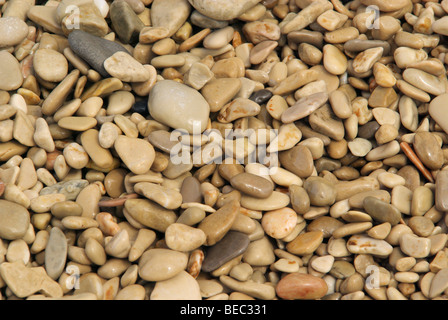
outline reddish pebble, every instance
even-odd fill
[[[278,283],[276,287],[276,291],[279,298],[286,300],[314,300],[319,299],[326,295],[328,288],[326,282],[322,279],[318,277],[312,275],[299,273],[291,273],[281,279]]]
[[[1,197],[3,193],[5,188],[5,185],[3,181],[0,181],[0,195]]]
[[[56,159],[59,155],[62,155],[62,152],[59,150],[55,150],[55,151],[47,153],[47,160],[45,166],[45,167],[47,170],[52,171],[54,168],[54,163]]]

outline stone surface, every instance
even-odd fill
[[[104,61],[119,51],[128,53],[126,49],[121,45],[115,42],[104,39],[101,38],[80,30],[75,30],[69,34],[68,39],[70,47],[76,54],[84,60],[94,69],[104,77],[108,77],[110,76],[104,67]]]
[[[22,77],[19,64],[12,54],[6,51],[0,51],[0,90],[9,91],[18,89],[22,85],[23,81],[23,77]]]
[[[150,300],[202,300],[200,288],[198,283],[190,274],[185,271],[182,271],[175,276],[167,280],[161,281],[156,282],[155,286],[150,296]]]
[[[396,225],[400,221],[401,217],[400,211],[392,205],[385,202],[374,197],[369,197],[364,198],[363,204],[364,208],[369,215],[375,220],[381,223],[388,222],[392,225]]]
[[[139,261],[139,274],[141,278],[147,281],[163,281],[174,277],[186,268],[188,260],[186,254],[172,250],[159,248],[155,248],[147,251],[143,254]]]
[[[287,275],[280,280],[276,287],[276,292],[279,297],[286,300],[313,300],[322,298],[327,292],[328,288],[327,283],[322,279],[312,275],[308,274],[293,273]]]
[[[195,90],[185,85],[169,80],[157,82],[151,91],[151,94],[148,100],[148,109],[152,117],[162,123],[169,126],[174,129],[182,129],[186,130],[190,133],[194,132],[199,133],[204,131],[207,124],[210,108],[206,100]],[[178,115],[172,118],[173,113]]]
[[[30,214],[27,209],[13,202],[1,199],[0,202],[0,220],[3,222],[0,226],[0,236],[2,239],[11,240],[19,239],[23,237],[27,231],[30,221]]]
[[[122,51],[118,51],[111,56],[106,59],[103,63],[104,68],[108,74],[124,82],[143,82],[149,80],[150,74],[148,70],[139,62],[130,55]]]
[[[130,199],[125,202],[125,208],[130,216],[138,222],[152,229],[163,232],[168,228],[168,226],[176,221],[177,217],[174,211],[166,209],[155,203],[149,200],[143,199]]]
[[[221,240],[214,245],[207,249],[206,253],[205,258],[202,265],[202,270],[205,272],[210,272],[217,269],[224,264],[229,261],[245,252],[249,244],[249,240],[248,236],[240,232],[234,231],[229,231]]]
[[[140,32],[145,26],[143,22],[139,18],[130,5],[125,1],[114,1],[110,6],[110,10],[109,14],[113,28],[122,42],[126,44],[130,43],[134,43],[138,41]]]
[[[64,295],[61,286],[47,275],[45,269],[42,267],[26,267],[20,260],[13,263],[5,262],[0,265],[0,274],[7,285],[16,296],[20,298],[25,298],[38,292],[42,292],[47,296],[53,298],[60,298]]]
[[[2,34],[0,41],[0,47],[8,47],[17,45],[25,39],[28,34],[28,27],[25,22],[18,18],[13,16],[8,16],[0,18],[0,34]]]
[[[115,140],[114,147],[118,154],[121,160],[125,163],[129,170],[136,174],[143,174],[149,171],[154,160],[155,156],[155,151],[153,147],[150,143],[145,140],[137,138],[131,138],[121,135]]]
[[[166,229],[165,234],[165,240],[167,245],[170,249],[184,252],[188,252],[198,248],[205,243],[206,239],[206,235],[202,230],[178,223],[173,223]]]
[[[222,240],[232,226],[234,222],[239,211],[240,205],[235,199],[226,204],[216,211],[212,213],[202,220],[198,227],[200,229],[206,234],[207,239],[205,245],[211,246]]]
[[[226,1],[220,0],[189,0],[190,4],[197,10],[204,15],[213,19],[218,20],[231,20],[236,18],[255,5],[261,1],[259,0],[251,0],[247,1],[237,0]]]
[[[58,279],[62,272],[64,271],[67,257],[67,253],[68,247],[67,240],[62,230],[56,227],[53,227],[50,232],[50,236],[47,245],[45,249],[45,268],[48,276],[54,280]]]
[[[190,14],[191,10],[191,7],[187,0],[156,0],[152,3],[151,10],[151,22],[154,27],[165,27],[168,31],[168,37],[169,37],[176,33],[179,29],[185,22]]]

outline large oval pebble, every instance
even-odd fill
[[[318,277],[308,274],[295,273],[291,273],[282,278],[277,285],[276,288],[277,295],[281,298],[287,300],[314,300],[322,298],[327,293],[328,287],[326,282],[322,279]]]
[[[152,117],[156,120],[174,129],[182,129],[186,130],[190,133],[200,133],[204,131],[207,125],[210,111],[210,108],[207,102],[199,92],[186,85],[171,80],[159,81],[152,89],[148,102],[148,109]],[[177,116],[173,117],[174,113]]]

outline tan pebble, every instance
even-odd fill
[[[81,230],[99,226],[98,225],[98,224],[94,219],[85,217],[70,216],[63,218],[61,221],[64,226],[65,227],[69,229],[76,230]]]
[[[169,299],[182,300],[186,299],[189,300],[200,300],[202,299],[198,282],[191,275],[185,271],[182,271],[175,276],[169,279],[162,281],[158,281],[155,286],[155,287],[150,296],[150,300],[165,300]]]
[[[204,232],[200,229],[193,228],[179,223],[174,223],[168,227],[165,233],[165,240],[168,247],[174,250],[181,251],[191,251],[199,247],[206,242],[206,236]]]
[[[328,44],[323,47],[323,64],[326,70],[332,74],[336,75],[340,75],[344,73],[347,69],[348,65],[347,63],[347,59],[343,53],[339,49],[333,45]]]
[[[149,72],[145,69],[141,63],[136,60],[130,55],[124,52],[119,51],[121,52],[117,52],[110,57],[104,61],[104,67],[109,74],[118,79],[125,82],[141,82],[146,81],[150,78]]]
[[[268,235],[274,238],[280,239],[285,237],[291,233],[297,222],[297,214],[292,210],[288,208],[287,208],[266,212],[263,216],[261,223],[262,223],[263,228]]]
[[[139,274],[141,278],[150,281],[161,281],[169,279],[180,273],[186,268],[188,260],[187,255],[184,253],[168,249],[155,248],[147,251],[143,254],[139,261]]]
[[[391,227],[390,223],[386,222],[385,222],[381,224],[373,227],[369,230],[367,232],[368,235],[373,238],[376,239],[384,240],[388,235],[391,229]]]
[[[98,121],[94,118],[90,117],[73,117],[69,116],[71,117],[65,117],[61,118],[58,122],[58,125],[62,128],[75,131],[86,131],[96,126],[97,122]]]
[[[66,196],[63,194],[49,194],[47,195],[41,195],[36,198],[32,199],[30,203],[30,207],[34,212],[41,213],[48,212],[52,206],[56,203],[61,202],[66,200]]]
[[[272,244],[270,242],[268,237],[265,236],[260,239],[252,241],[243,255],[243,261],[253,266],[265,266],[269,265],[275,261],[275,257]]]

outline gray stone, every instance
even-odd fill
[[[81,190],[85,188],[90,183],[86,180],[78,180],[63,181],[50,186],[44,188],[40,191],[40,195],[55,194],[63,194],[66,196],[66,200],[76,200],[77,197]]]
[[[133,44],[138,42],[139,36],[141,30],[145,25],[136,14],[128,3],[124,1],[114,1],[110,6],[110,13],[109,13],[113,29],[123,43],[129,44],[129,43]]]
[[[209,272],[215,270],[227,262],[236,257],[242,254],[246,251],[250,241],[247,235],[240,232],[234,231],[229,231],[220,241],[208,249],[206,253],[205,258],[202,265],[202,271]]]
[[[80,30],[74,30],[69,34],[68,39],[70,48],[81,58],[104,77],[106,78],[110,77],[103,65],[105,60],[112,56],[115,52],[121,51],[129,53],[123,46],[118,43],[101,38]]]

